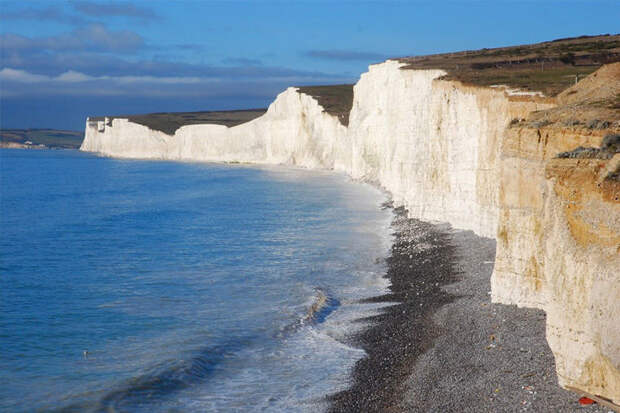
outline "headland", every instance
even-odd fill
[[[369,67],[354,86],[290,88],[280,94],[263,115],[236,125],[198,123],[153,128],[130,117],[88,118],[82,150],[114,157],[290,165],[341,171],[359,180],[375,183],[391,194],[395,207],[402,207],[409,219],[446,222],[463,233],[432,226],[426,229],[430,239],[415,234],[428,224],[409,220],[414,235],[402,235],[393,248],[411,249],[409,264],[402,260],[400,250],[393,250],[391,270],[394,297],[402,303],[378,318],[379,324],[360,337],[369,355],[355,372],[357,390],[335,396],[334,410],[395,411],[424,409],[433,410],[514,411],[529,406],[544,410],[570,408],[566,397],[578,397],[554,387],[556,379],[561,387],[588,395],[613,408],[620,406],[620,253],[620,62],[620,34],[563,39],[532,45],[418,57],[395,58]],[[469,370],[461,365],[474,356]],[[481,409],[471,403],[479,398]]]

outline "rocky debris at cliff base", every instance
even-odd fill
[[[579,406],[577,394],[562,389],[558,386],[553,357],[545,338],[545,313],[539,310],[489,303],[490,276],[494,266],[487,263],[495,257],[495,240],[479,237],[469,231],[450,230],[450,238],[457,260],[454,270],[460,281],[442,288],[456,299],[443,306],[431,317],[430,322],[441,327],[442,334],[435,338],[430,349],[417,359],[403,388],[403,398],[395,411],[417,412],[424,411],[459,412],[467,411],[484,412],[514,411],[608,412],[596,404],[585,409]]]
[[[557,384],[553,356],[545,340],[545,316],[542,311],[492,304],[489,298],[490,278],[495,256],[495,240],[476,236],[471,231],[454,231],[446,224],[433,224],[407,218],[402,208],[398,210],[393,222],[396,237],[388,263],[388,276],[392,284],[390,294],[371,301],[399,303],[384,309],[383,314],[370,318],[371,326],[352,341],[367,351],[368,356],[356,364],[353,375],[354,384],[349,390],[330,396],[331,412],[407,412],[430,411],[455,412],[471,411],[482,412],[509,411],[581,411],[576,394],[562,389]],[[595,406],[586,408],[588,412],[607,412]]]
[[[386,307],[382,314],[371,318],[372,325],[352,340],[369,354],[357,363],[353,375],[354,385],[349,389],[329,397],[332,412],[384,412],[396,408],[403,397],[402,385],[410,373],[417,357],[432,346],[432,340],[441,333],[441,326],[436,325],[429,319],[435,311],[453,298],[441,290],[441,286],[454,281],[452,267],[455,260],[448,233],[435,231],[432,224],[406,218],[406,211],[399,207],[392,224],[396,236],[388,262],[388,277],[391,282],[390,294],[371,300],[377,302],[397,302],[398,304]]]

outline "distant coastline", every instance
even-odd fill
[[[49,129],[0,129],[0,148],[23,149],[79,149],[84,137],[83,131],[76,131]]]

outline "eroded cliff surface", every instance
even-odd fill
[[[403,64],[391,60],[383,64],[371,66],[369,72],[364,74],[354,88],[354,100],[348,132],[352,147],[352,163],[350,173],[353,177],[377,182],[391,193],[396,204],[405,206],[413,218],[446,221],[459,228],[470,229],[483,236],[495,237],[497,223],[497,170],[502,133],[510,119],[524,115],[533,110],[547,108],[553,105],[536,98],[514,99],[501,90],[465,86],[458,82],[437,80],[446,73],[440,70],[413,71],[400,69]]]
[[[620,405],[620,181],[607,177],[620,167],[620,153],[610,160],[592,159],[554,159],[548,163],[545,170],[547,197],[543,212],[544,222],[542,246],[545,256],[542,271],[544,277],[543,286],[547,299],[543,307],[547,314],[547,339],[556,359],[556,367],[560,384],[581,389],[595,395],[603,395]]]
[[[619,159],[595,160],[554,159],[558,153],[580,146],[600,146],[605,131],[584,127],[558,127],[528,114],[535,113],[556,113],[556,101],[533,95],[512,96],[506,89],[467,86],[457,81],[441,80],[444,70],[402,70],[403,63],[389,61],[371,67],[354,87],[353,106],[346,126],[336,117],[328,114],[316,99],[291,87],[279,95],[263,116],[238,126],[204,125],[182,126],[171,136],[122,119],[114,119],[109,123],[87,121],[86,137],[81,149],[118,157],[283,164],[340,170],[358,179],[374,182],[390,192],[397,206],[406,206],[411,217],[449,222],[455,227],[472,230],[481,235],[497,238],[497,257],[492,283],[492,298],[497,302],[542,308],[548,313],[547,337],[556,357],[560,382],[620,402],[620,355],[618,270],[619,216],[616,181],[600,178]]]
[[[549,110],[536,112],[512,124],[505,132],[501,153],[499,189],[499,217],[496,264],[492,280],[492,299],[496,302],[544,309],[547,314],[547,339],[556,359],[556,367],[561,385],[578,389],[620,402],[620,182],[614,173],[619,167],[620,114],[615,106],[620,87],[620,63],[606,66],[558,96],[558,106]]]
[[[602,133],[580,134],[573,131],[553,128],[519,128],[507,130],[500,169],[500,202],[496,261],[492,280],[492,300],[496,302],[543,309],[547,314],[547,339],[554,354],[560,384],[576,388],[617,401],[620,400],[620,321],[620,249],[620,182],[607,178],[620,162],[620,154],[610,159],[557,159],[556,154],[582,146],[597,147],[602,140]]]

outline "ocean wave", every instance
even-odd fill
[[[198,383],[208,380],[218,364],[232,357],[242,350],[250,346],[254,340],[253,338],[246,338],[233,340],[213,346],[206,347],[194,356],[184,360],[176,360],[165,365],[152,368],[153,372],[138,376],[128,380],[121,384],[116,388],[105,393],[96,401],[72,404],[56,410],[60,413],[77,412],[100,412],[135,411],[148,406],[156,405],[165,398]]]
[[[341,302],[337,299],[329,294],[324,290],[320,288],[316,288],[312,303],[310,304],[305,313],[298,318],[298,319],[284,327],[278,332],[277,337],[281,338],[294,332],[307,325],[323,323],[328,316],[341,306]]]

